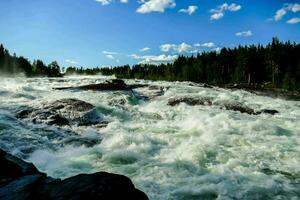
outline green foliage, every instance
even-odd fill
[[[0,75],[12,76],[14,75],[23,74],[27,76],[28,77],[41,76],[54,77],[58,77],[62,76],[60,72],[60,68],[57,62],[53,62],[48,66],[47,66],[40,60],[36,60],[31,64],[28,60],[23,57],[18,57],[14,54],[11,56],[8,50],[5,49],[1,43],[0,48]]]

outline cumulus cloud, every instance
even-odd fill
[[[73,60],[67,59],[66,58],[65,62],[71,64],[78,64],[78,62]]]
[[[249,30],[247,31],[238,32],[234,35],[238,36],[241,36],[248,37],[253,35],[252,31]]]
[[[243,6],[234,3],[230,4],[230,5],[226,3],[223,3],[225,4],[219,5],[216,9],[212,9],[211,8],[210,13],[212,13],[211,17],[209,18],[212,20],[218,20],[224,17],[226,11],[234,12],[239,11],[242,7]]]
[[[152,0],[144,1],[146,0],[141,0],[140,3],[142,4],[137,10],[138,13],[144,14],[154,12],[159,12],[163,13],[167,8],[173,8],[177,5],[176,4],[174,0]]]
[[[152,64],[169,63],[173,62],[179,57],[176,55],[166,55],[164,54],[156,56],[151,55],[141,56],[134,54],[133,54],[129,56],[131,56],[131,57],[138,60],[142,60],[138,63],[145,64]]]
[[[194,48],[190,45],[186,43],[182,42],[184,43],[178,44],[180,45],[172,44],[163,44],[160,46],[160,50],[163,52],[170,52],[170,51],[178,53],[188,53],[194,50]]]
[[[141,52],[149,51],[151,49],[149,47],[145,47],[139,50]]]
[[[292,18],[286,22],[289,24],[295,24],[300,23],[300,18]]]
[[[280,21],[288,12],[291,12],[295,13],[300,11],[300,4],[296,3],[295,4],[287,3],[283,5],[283,7],[276,11],[276,13],[274,17],[272,18],[276,21]]]
[[[199,6],[192,5],[190,6],[186,9],[181,9],[178,11],[182,13],[186,13],[190,15],[191,15],[197,11],[198,7]]]
[[[215,44],[212,42],[208,42],[206,43],[201,44],[199,43],[193,45],[196,47],[204,47],[211,48],[215,47]]]

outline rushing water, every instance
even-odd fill
[[[189,83],[177,83],[138,81],[156,86],[164,87],[164,93],[149,100],[138,99],[136,94],[149,96],[154,95],[153,87],[148,87],[136,89],[135,93],[130,92],[72,91],[61,91],[53,90],[54,87],[73,86],[101,82],[107,78],[100,77],[72,77],[53,79],[0,78],[0,147],[35,164],[42,171],[47,172],[50,176],[64,178],[81,173],[90,173],[98,171],[106,171],[126,175],[132,179],[137,188],[141,189],[152,199],[261,199],[300,199],[300,102],[259,96],[243,91],[232,91],[216,88],[205,88]],[[25,106],[37,107],[45,102],[57,100],[64,98],[76,98],[93,104],[109,123],[107,127],[101,128],[96,126],[82,127],[66,127],[60,128],[43,124],[34,124],[29,121],[15,119],[15,112]],[[167,105],[168,99],[182,96],[211,98],[215,102],[238,102],[256,110],[267,109],[275,109],[281,113],[274,115],[263,114],[259,115],[253,115],[222,109],[218,106],[201,105],[197,106],[189,106],[183,103],[173,107]],[[68,138],[70,131],[79,133],[83,139],[92,138],[102,140],[100,144],[88,147],[79,143],[62,145],[61,138]],[[137,81],[130,80],[126,83],[134,83]]]

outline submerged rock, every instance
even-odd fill
[[[181,97],[177,98],[172,98],[168,100],[168,105],[171,106],[175,106],[181,104],[179,103],[184,103],[191,106],[200,105],[207,106],[211,106],[213,105],[218,106],[222,109],[241,112],[241,113],[245,113],[251,115],[267,114],[274,115],[279,113],[280,112],[276,110],[264,109],[260,111],[256,111],[253,109],[247,106],[237,102],[238,103],[227,103],[213,102],[213,99],[205,97],[200,98],[188,97]]]
[[[45,123],[49,125],[65,126],[66,125],[76,125],[81,126],[98,124],[103,122],[103,117],[96,109],[92,104],[80,100],[74,99],[64,99],[58,100],[53,102],[42,105],[40,109],[27,109],[19,111],[15,116],[22,119],[26,118],[30,119],[35,123]]]
[[[87,199],[96,200],[100,199],[104,200],[117,199],[147,200],[148,198],[145,193],[135,188],[130,179],[122,175],[112,174],[104,172],[100,172],[92,174],[82,174],[63,180],[50,178],[45,174],[38,171],[33,164],[28,163],[7,153],[0,149],[0,163],[1,167],[0,178],[0,199],[13,200],[22,200],[41,199],[54,200],[58,199],[62,200],[73,199],[79,200]]]

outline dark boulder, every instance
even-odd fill
[[[94,125],[99,124],[103,122],[103,117],[96,109],[92,104],[80,100],[74,99],[62,99],[41,105],[40,108],[30,109],[25,109],[18,112],[17,111],[16,118],[26,119],[26,118],[36,123],[44,123],[50,125],[64,126],[67,125],[79,125],[77,126]]]
[[[1,166],[0,181],[0,199],[11,200],[37,200],[41,199],[50,200],[70,200],[83,200],[87,199],[96,200],[100,199],[104,200],[117,199],[146,200],[149,198],[143,192],[135,188],[130,179],[125,176],[103,172],[99,172],[94,174],[82,174],[63,180],[50,178],[45,174],[38,171],[32,164],[25,162],[20,159],[8,154],[0,149],[0,162]]]
[[[245,113],[251,115],[255,115],[257,114],[254,109],[248,107],[239,103],[234,104],[234,103],[230,104],[225,104],[224,107],[226,110],[236,111],[241,113]]]
[[[38,173],[40,173],[38,171],[33,164],[27,163],[18,158],[6,153],[6,152],[0,149],[0,164],[1,168],[0,173],[0,186],[1,186],[5,184],[22,176],[31,175]]]
[[[279,113],[279,111],[275,110],[268,109],[264,109],[260,111],[257,113],[259,114],[263,113],[266,114],[274,115]]]
[[[72,177],[59,182],[56,182],[48,184],[40,191],[40,195],[45,199],[72,199],[76,200],[83,199],[95,200],[102,199],[133,199],[139,200],[148,199],[146,195],[142,192],[136,189],[130,179],[124,176],[120,175],[112,174],[104,172],[100,172],[89,175],[87,174],[83,174]]]
[[[185,97],[180,97],[178,98],[173,98],[168,100],[168,105],[173,106],[179,105],[180,103],[184,103],[191,106],[200,105],[212,105],[212,99],[210,98],[201,98]]]
[[[175,106],[181,104],[179,103],[184,103],[191,106],[201,105],[204,106],[210,106],[215,105],[213,106],[218,106],[222,109],[223,109],[240,112],[241,113],[245,113],[251,115],[267,114],[274,115],[279,113],[279,111],[275,110],[265,109],[260,111],[256,111],[253,109],[249,107],[238,102],[233,103],[221,102],[213,102],[213,99],[206,97],[196,98],[198,97],[180,97],[176,98],[172,98],[168,100],[168,105],[171,106]]]

